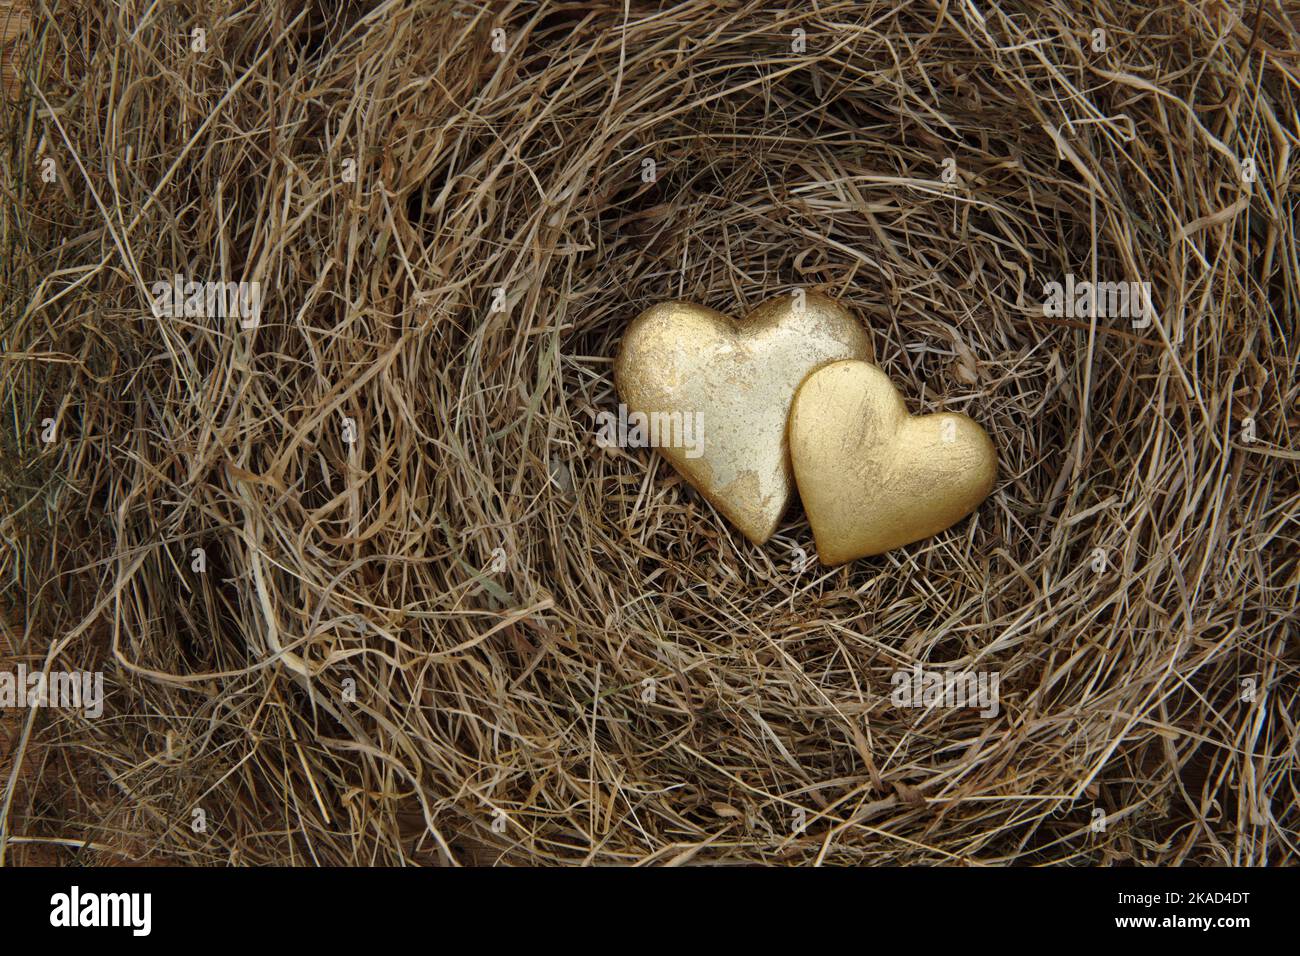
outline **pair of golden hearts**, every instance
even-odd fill
[[[642,312],[628,329],[614,370],[618,393],[630,412],[648,416],[692,415],[702,427],[704,442],[690,449],[660,443],[659,450],[688,481],[755,544],[763,544],[776,530],[796,482],[823,565],[832,565],[884,552],[938,533],[972,512],[991,490],[996,474],[996,454],[986,432],[964,414],[943,413],[913,417],[884,373],[868,361],[873,352],[865,330],[831,299],[810,293],[767,300],[740,323],[705,307],[673,300]]]

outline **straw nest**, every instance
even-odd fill
[[[6,665],[104,673],[104,715],[50,708],[4,712],[2,850],[7,861],[335,864],[450,863],[1280,863],[1297,860],[1297,349],[1298,34],[1287,4],[831,3],[510,3],[132,3],[37,4],[8,56],[14,82],[4,109],[3,516]],[[962,410],[984,425],[1000,454],[996,490],[972,518],[923,543],[833,570],[798,565],[813,542],[797,505],[765,547],[750,546],[651,450],[598,447],[595,415],[616,405],[610,373],[623,329],[648,304],[678,296],[736,315],[795,287],[834,295],[862,321],[911,411]],[[1044,287],[1067,277],[1151,283],[1152,320],[1043,314]],[[151,287],[174,277],[261,283],[261,318],[154,315]],[[890,699],[895,672],[996,673],[1000,708],[900,707]]]

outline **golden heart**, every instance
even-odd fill
[[[762,544],[774,533],[794,488],[785,433],[790,404],[800,383],[819,366],[841,359],[872,357],[869,335],[848,312],[826,297],[807,293],[770,298],[739,323],[707,307],[679,301],[661,303],[643,312],[630,324],[615,364],[615,383],[630,424],[636,415],[643,444],[654,444],[676,469],[753,543]]]
[[[841,361],[813,372],[797,391],[789,419],[789,445],[799,492],[823,565],[837,565],[858,557],[877,555],[941,532],[973,511],[992,489],[997,469],[995,448],[984,430],[965,414],[943,413],[912,417],[885,373],[867,362]]]

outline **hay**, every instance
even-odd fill
[[[152,4],[94,1],[34,7],[23,99],[4,107],[3,577],[8,665],[103,669],[109,695],[101,719],[54,708],[4,715],[4,859],[120,863],[1014,863],[1273,864],[1297,861],[1297,454],[1297,29],[1285,4],[959,3],[773,5],[743,2],[536,4]],[[984,425],[1000,450],[1000,482],[975,516],[929,541],[836,570],[792,568],[812,539],[797,506],[765,548],[751,547],[649,450],[597,448],[594,415],[614,405],[610,364],[627,321],[655,300],[682,296],[735,315],[797,286],[833,294],[860,316],[912,411],[963,410]],[[228,318],[153,316],[151,285],[179,273],[203,281],[260,281],[265,301],[256,329]],[[894,706],[890,676],[910,667],[999,674],[1000,712]],[[1043,315],[1045,284],[1070,276],[1152,284],[1153,321]]]

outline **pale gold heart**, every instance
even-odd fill
[[[802,297],[787,295],[767,300],[739,322],[706,307],[679,301],[664,302],[645,311],[630,325],[615,364],[615,385],[629,413],[697,416],[703,441],[695,448],[660,445],[659,450],[679,473],[755,544],[763,544],[774,532],[794,490],[785,431],[790,405],[799,384],[819,366],[841,359],[869,359],[872,355],[869,336],[847,311],[826,297],[810,293]]]
[[[883,371],[864,361],[844,361],[825,366],[805,379],[793,402],[788,427],[790,450],[799,493],[811,526],[820,561],[827,566],[882,553],[939,533],[972,512],[991,491],[996,475],[996,451],[985,431],[967,416],[951,412],[912,417],[899,394]]]

